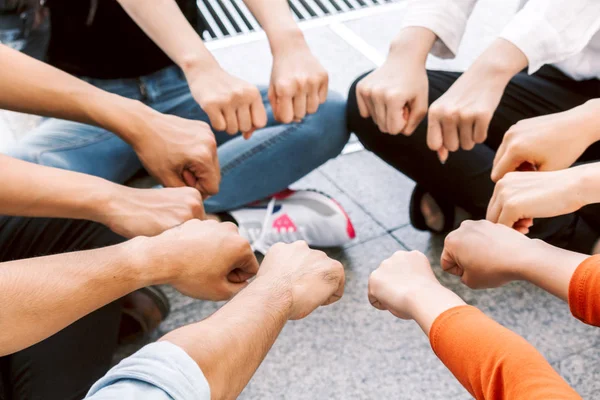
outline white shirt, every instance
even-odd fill
[[[529,63],[529,74],[533,73],[546,64],[552,64],[567,75],[577,80],[596,78],[600,79],[600,0],[521,0],[520,9],[507,25],[499,36],[511,42],[525,54]],[[478,0],[410,0],[402,23],[402,27],[415,26],[424,27],[433,31],[439,37],[432,49],[432,54],[442,58],[453,58],[456,54],[466,28],[466,24]]]

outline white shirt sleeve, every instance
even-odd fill
[[[407,6],[407,10],[402,22],[402,28],[415,26],[427,28],[436,34],[438,38],[432,47],[431,54],[441,58],[453,58],[456,56],[458,49],[466,28],[467,22],[478,0],[410,0]]]
[[[546,64],[557,63],[581,52],[588,44],[594,35],[600,28],[600,0],[530,0],[513,18],[505,28],[500,36],[517,46],[527,57],[529,64],[529,74],[533,73]]]

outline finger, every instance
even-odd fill
[[[188,169],[184,169],[182,175],[182,177],[186,185],[187,186],[191,187],[195,187],[198,183],[198,179],[196,177],[193,172],[192,172]]]
[[[412,101],[409,105],[409,109],[407,121],[406,125],[403,131],[404,134],[408,136],[412,134],[423,120],[427,113],[428,104],[428,100],[427,96],[419,96]]]
[[[246,250],[244,253],[243,260],[236,265],[237,269],[242,271],[247,274],[256,275],[259,269],[259,264],[257,259],[249,244],[248,245]]]
[[[299,92],[294,96],[293,100],[294,114],[294,118],[301,120],[306,116],[307,102],[307,96],[305,92]]]
[[[278,96],[277,98],[278,108],[279,112],[280,122],[287,124],[292,122],[294,118],[294,109],[293,98],[290,96]]]
[[[268,89],[268,93],[267,94],[269,102],[270,103],[273,115],[276,120],[280,120],[278,113],[277,97],[273,85],[270,85]]]
[[[488,205],[488,208],[486,214],[486,219],[492,222],[497,223],[501,209],[501,205],[498,199],[499,196],[498,193],[499,192],[498,185],[496,185],[491,199]]]
[[[229,298],[231,298],[241,291],[242,290],[250,284],[247,280],[239,283],[226,281],[228,282],[224,285],[229,293]]]
[[[439,159],[441,164],[445,164],[449,156],[449,151],[445,148],[443,147],[437,151],[438,159]]]
[[[359,109],[359,112],[362,118],[367,118],[371,116],[367,103],[359,91],[357,86],[356,93],[357,104]]]
[[[226,131],[228,134],[233,135],[239,132],[237,117],[235,109],[231,108],[228,108],[224,110],[224,113],[227,126]]]
[[[490,120],[486,118],[479,118],[474,122],[473,133],[473,141],[478,144],[484,143],[487,138],[487,133],[489,128]]]
[[[387,310],[383,304],[375,297],[370,294],[368,296],[370,304],[377,309],[382,311],[386,311]]]
[[[228,274],[227,279],[229,282],[234,283],[241,283],[245,282],[255,276],[257,274],[253,274],[237,269],[235,269]]]
[[[328,91],[329,77],[326,73],[322,80],[322,82],[320,86],[318,91],[319,95],[320,104],[324,104],[326,102],[328,95]]]
[[[243,106],[238,108],[236,113],[237,115],[237,119],[239,131],[244,132],[248,132],[253,127],[251,114],[250,107]]]
[[[446,149],[451,152],[457,151],[459,148],[459,141],[457,125],[454,121],[449,118],[444,118],[442,121],[442,126],[443,144]]]
[[[399,134],[405,127],[407,122],[405,118],[407,108],[403,100],[399,100],[388,104],[387,113],[386,117],[387,117],[386,125],[390,134],[395,135]]]
[[[503,206],[498,218],[498,223],[506,226],[512,228],[514,225],[520,218],[516,216],[515,211],[514,213],[513,209],[509,209],[509,207]]]
[[[466,120],[460,124],[459,129],[460,147],[464,150],[472,150],[475,144],[473,140],[474,133],[473,135],[474,121]]]
[[[211,126],[214,130],[219,131],[225,131],[227,127],[226,121],[224,115],[221,110],[216,108],[212,109],[208,107],[205,111],[209,118]]]
[[[444,248],[441,257],[440,262],[441,266],[444,271],[453,275],[459,276],[463,276],[463,271],[455,260],[450,251],[446,248]]]
[[[388,126],[387,128],[386,113],[387,109],[386,105],[382,100],[377,98],[378,99],[373,99],[373,104],[375,113],[377,117],[377,124],[381,132],[385,133],[389,133]]]
[[[265,127],[267,123],[267,115],[263,101],[261,96],[257,96],[252,102],[250,107],[251,121],[252,127],[248,132],[252,131],[256,129],[260,129]]]
[[[316,113],[320,104],[319,96],[318,91],[314,90],[311,90],[307,96],[307,105],[306,110],[308,114],[312,114]]]
[[[433,119],[430,114],[429,122],[428,120],[427,143],[428,146],[431,150],[436,151],[443,147],[443,137],[442,132],[441,125],[438,119],[434,117]]]
[[[334,303],[341,299],[344,293],[345,285],[345,274],[342,273],[341,278],[338,283],[338,288],[337,286],[336,290],[330,297],[323,305],[329,305]]]
[[[491,177],[492,181],[497,182],[504,177],[507,173],[511,172],[516,171],[518,167],[522,164],[523,160],[515,154],[512,154],[508,152],[505,152],[498,161],[495,167],[493,167]]]

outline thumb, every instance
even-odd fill
[[[450,250],[445,247],[442,253],[441,257],[441,261],[440,261],[442,269],[446,272],[456,276],[462,276],[464,272],[455,259],[453,255]]]

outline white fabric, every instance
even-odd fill
[[[533,73],[546,64],[552,64],[569,76],[577,80],[600,78],[600,0],[522,0],[520,9],[499,35],[516,46],[527,56],[529,63],[529,73]],[[442,58],[453,58],[457,52],[469,18],[478,0],[410,0],[402,26],[420,26],[431,30],[439,37],[432,49],[432,54]]]

